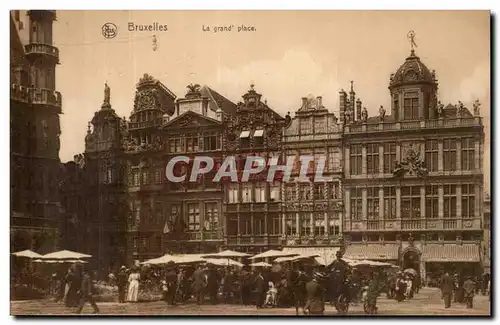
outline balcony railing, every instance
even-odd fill
[[[159,119],[155,119],[150,121],[138,122],[130,122],[128,125],[129,129],[133,130],[134,129],[139,129],[158,126],[162,124],[162,120],[161,118]]]
[[[363,133],[368,131],[372,132],[376,131],[397,130],[422,129],[445,128],[450,128],[462,126],[476,126],[482,125],[482,118],[477,116],[472,117],[455,118],[445,119],[437,119],[431,120],[411,121],[383,122],[366,124],[348,125],[344,126],[344,133]]]
[[[421,221],[422,220],[402,220],[401,223],[401,228],[404,230],[414,230],[421,229],[422,226]]]
[[[29,104],[40,105],[46,105],[55,107],[60,110],[62,105],[62,100],[61,95],[59,92],[48,89],[42,88],[28,88],[14,84],[12,84],[10,94],[11,92],[11,100],[13,100]]]
[[[403,230],[409,231],[424,230],[445,230],[464,229],[477,230],[482,229],[482,223],[480,218],[474,218],[468,219],[464,218],[450,219],[441,219],[427,218],[425,219],[416,219],[410,220],[406,219],[380,220],[352,220],[350,224],[350,231],[357,231],[380,230],[390,231]]]
[[[48,55],[52,57],[58,62],[59,60],[59,52],[58,48],[48,44],[38,43],[31,43],[26,45],[25,44],[25,49],[26,55],[30,55],[34,54],[41,55]]]

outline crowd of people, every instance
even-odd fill
[[[341,258],[343,254],[339,252],[335,261],[329,266],[316,265],[305,261],[296,263],[282,264],[278,267],[222,267],[209,264],[192,264],[178,265],[174,263],[158,266],[135,265],[129,269],[125,266],[121,266],[118,272],[108,274],[107,285],[116,288],[118,302],[123,303],[140,301],[140,293],[154,288],[161,295],[161,299],[168,305],[192,303],[201,304],[229,304],[254,305],[258,308],[283,308],[294,307],[297,313],[323,314],[326,302],[335,306],[339,312],[347,312],[342,305],[363,302],[365,312],[372,314],[377,312],[377,298],[383,293],[398,302],[413,299],[423,284],[417,272],[401,272],[394,268],[353,268]],[[94,298],[93,275],[85,265],[73,263],[64,274],[54,274],[52,292],[55,299],[79,313],[88,301],[96,313],[100,312]],[[452,277],[447,273],[440,278],[438,285],[441,289],[446,308],[450,307],[452,300],[456,303],[465,303],[472,309],[474,293],[479,292],[489,294],[489,278],[483,276],[479,282],[456,274]]]

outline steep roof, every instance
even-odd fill
[[[212,111],[216,112],[219,106],[223,112],[231,115],[236,113],[237,108],[236,104],[232,102],[228,99],[217,92],[205,84],[200,90],[201,95],[207,97],[210,99],[209,103],[209,107]]]
[[[14,79],[14,75],[13,73],[15,68],[21,68],[27,69],[28,63],[25,58],[25,54],[24,47],[19,36],[15,23],[11,15],[9,15],[10,19],[10,62],[11,74],[10,76],[13,83]]]

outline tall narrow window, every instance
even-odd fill
[[[425,192],[426,200],[426,208],[425,215],[427,219],[437,219],[439,214],[439,203],[438,186],[434,185],[429,185],[431,186],[426,186]]]
[[[351,145],[350,148],[350,173],[353,175],[360,175],[362,172],[362,148],[361,144],[357,144],[355,145]]]
[[[195,231],[199,231],[200,229],[200,217],[199,204],[197,203],[191,203],[187,205],[188,219],[188,229],[193,232]]]
[[[328,183],[328,194],[330,199],[339,199],[341,198],[340,187],[338,182],[334,182],[332,183]]]
[[[415,120],[419,119],[419,106],[418,93],[414,92],[410,92],[412,93],[406,93],[404,96],[404,120]]]
[[[462,203],[462,217],[465,218],[474,218],[475,216],[475,185],[473,184],[463,184],[462,187],[461,197]]]
[[[401,215],[402,219],[420,219],[420,187],[416,186],[410,187],[401,187]]]
[[[285,189],[285,193],[286,201],[292,202],[295,200],[296,200],[295,190],[296,190],[295,184],[291,184],[293,185],[286,185]]]
[[[324,198],[324,188],[325,184],[314,184],[314,200],[323,200]]]
[[[306,135],[311,134],[313,130],[312,125],[312,119],[311,117],[308,117],[300,119],[300,134],[302,135]]]
[[[219,227],[219,217],[218,206],[216,202],[211,202],[209,203],[205,203],[204,229],[206,231],[215,231],[220,228]]]
[[[297,232],[297,226],[295,213],[289,213],[288,215],[287,213],[286,228],[286,232],[288,236],[295,235]]]
[[[361,220],[362,218],[362,189],[360,188],[352,188],[351,191],[350,201],[351,207],[351,219],[354,220]]]
[[[370,174],[378,174],[379,172],[379,145],[378,143],[375,143],[371,144],[367,144],[367,173]]]
[[[325,231],[325,224],[324,217],[324,213],[320,212],[316,212],[315,214],[314,212],[314,235],[316,236],[320,236],[324,235]]]
[[[252,202],[252,185],[250,184],[243,184],[242,187],[242,200],[245,204],[246,203]]]
[[[273,202],[277,202],[281,201],[281,186],[279,182],[275,181],[271,183],[270,184],[270,201]]]
[[[299,185],[299,200],[310,200],[311,196],[310,195],[310,185],[308,184],[303,184]]]
[[[367,219],[370,220],[377,220],[379,216],[379,194],[378,187],[369,187],[367,190],[367,214],[368,212]]]
[[[392,173],[394,169],[395,165],[396,157],[396,144],[394,143],[385,143],[384,146],[383,150],[384,154],[384,173]]]
[[[255,184],[255,202],[266,202],[266,183],[262,182],[259,182]]]
[[[311,232],[311,226],[312,228],[311,221],[311,213],[309,212],[305,213],[301,213],[301,234],[302,236],[309,235]]]
[[[461,169],[464,170],[474,170],[475,168],[475,142],[473,138],[463,138],[461,144]]]
[[[396,218],[396,194],[395,187],[384,187],[384,218],[387,220],[391,220]]]
[[[438,156],[439,152],[438,147],[438,141],[436,140],[427,140],[425,143],[425,161],[426,167],[430,172],[434,172],[438,171]]]
[[[329,150],[328,156],[329,154],[328,165],[328,169],[330,172],[334,172],[339,170],[341,166],[340,167],[341,162],[340,155],[340,150],[336,148]]]
[[[444,139],[443,142],[443,166],[445,171],[455,171],[456,169],[456,139]]]
[[[228,188],[228,202],[231,203],[238,203],[238,184],[230,184]]]
[[[449,184],[443,186],[444,190],[444,207],[443,205],[444,217],[446,219],[451,219],[456,217],[457,202],[456,201],[456,185],[449,185]]]

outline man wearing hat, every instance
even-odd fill
[[[335,293],[333,297],[337,298],[340,294],[345,293],[348,288],[345,286],[347,277],[350,273],[350,267],[347,262],[342,259],[343,253],[340,249],[336,253],[336,260],[332,263],[331,268],[335,281],[333,281],[341,285],[335,289]]]
[[[445,308],[450,308],[451,304],[452,296],[454,288],[454,281],[452,277],[450,276],[448,272],[445,272],[445,273],[441,279],[440,283],[441,285],[442,296],[444,300],[445,306]]]
[[[99,313],[99,310],[93,298],[93,286],[92,279],[90,276],[89,270],[85,269],[83,272],[83,277],[81,282],[80,293],[80,302],[78,307],[76,313],[80,314],[85,304],[85,302],[89,302],[94,310],[94,313]]]
[[[126,287],[128,280],[127,274],[127,270],[125,266],[121,266],[121,267],[117,276],[118,297],[119,303],[124,303],[125,301],[125,297]]]
[[[321,282],[323,278],[322,273],[315,272],[313,275],[311,280],[306,284],[307,300],[303,310],[310,315],[323,315],[325,309],[324,304],[324,288]]]
[[[469,308],[473,308],[473,301],[475,290],[475,284],[471,276],[468,276],[466,281],[464,282],[463,286],[464,294],[464,298],[468,309]]]

